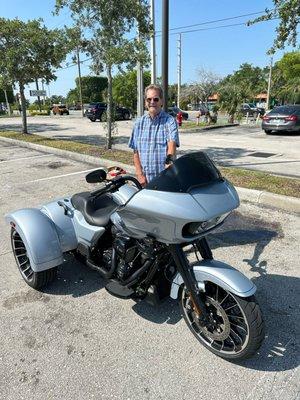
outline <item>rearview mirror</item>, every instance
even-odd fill
[[[105,170],[101,169],[100,169],[93,171],[86,175],[86,182],[89,183],[99,183],[105,180],[107,175]]]

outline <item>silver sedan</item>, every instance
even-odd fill
[[[277,132],[282,131],[300,133],[300,105],[285,105],[283,106],[279,106],[275,107],[272,111],[266,114],[263,118],[262,124],[262,128],[266,134],[271,134],[273,130]]]

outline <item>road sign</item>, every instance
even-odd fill
[[[46,96],[46,91],[44,90],[30,90],[30,96]]]

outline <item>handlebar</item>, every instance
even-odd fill
[[[109,192],[113,192],[117,190],[127,182],[125,181],[132,181],[137,187],[140,191],[143,188],[137,179],[129,175],[125,175],[123,176],[119,176],[110,181],[106,183],[104,187],[95,190],[91,192],[91,195],[96,197]]]

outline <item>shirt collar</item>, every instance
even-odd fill
[[[147,116],[149,120],[154,122],[159,120],[162,115],[163,111],[162,109],[153,119],[150,115],[148,111]]]

